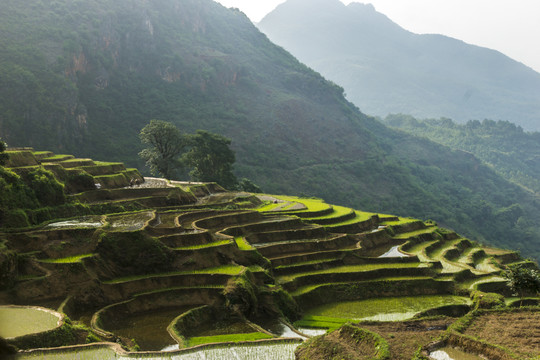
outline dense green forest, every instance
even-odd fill
[[[449,118],[419,120],[409,115],[394,114],[386,117],[383,122],[389,126],[403,130],[408,133],[427,138],[438,143],[457,149],[469,152],[488,164],[498,173],[510,181],[520,185],[536,194],[540,194],[540,132],[526,132],[520,127],[507,121],[479,120],[470,121],[465,124],[458,124]]]
[[[540,206],[528,191],[506,180],[469,153],[455,150],[386,127],[374,118],[365,115],[343,97],[343,89],[302,64],[283,49],[273,44],[239,11],[225,8],[210,0],[159,0],[148,2],[125,0],[70,1],[66,0],[25,2],[10,0],[0,2],[0,83],[0,136],[11,146],[26,146],[84,157],[125,162],[128,166],[143,169],[144,164],[137,154],[143,149],[137,134],[152,119],[170,121],[183,132],[192,133],[199,129],[213,132],[230,139],[236,158],[234,169],[237,178],[248,178],[267,192],[319,196],[330,202],[376,212],[383,212],[434,220],[472,238],[499,246],[520,249],[530,256],[540,257],[540,231],[535,219],[540,218]]]

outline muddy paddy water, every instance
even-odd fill
[[[142,351],[154,351],[174,349],[173,345],[177,345],[176,341],[171,337],[167,330],[168,325],[179,315],[191,309],[193,307],[183,307],[164,310],[149,312],[127,316],[122,318],[113,325],[108,327],[107,330],[124,337],[135,340],[140,347]]]
[[[450,347],[445,347],[436,351],[435,351],[430,354],[430,358],[436,360],[485,360],[485,358],[474,354],[467,353],[459,349],[454,348]]]
[[[47,309],[35,307],[1,306],[0,307],[0,336],[6,338],[12,338],[30,334],[38,333],[54,329],[59,326],[61,317],[58,313]]]
[[[448,295],[446,296],[438,295],[434,296],[408,297],[395,297],[331,303],[315,307],[305,312],[305,316],[320,316],[349,319],[361,321],[403,321],[411,318],[417,313],[434,308],[447,305],[464,304],[470,304],[470,299],[466,297],[461,297]]]

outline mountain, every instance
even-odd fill
[[[420,118],[431,118],[448,117],[460,122],[475,119],[509,120],[528,130],[540,130],[540,74],[528,67],[496,51],[468,44],[456,39],[434,34],[418,35],[405,30],[377,11],[369,4],[352,3],[346,6],[338,0],[289,0],[262,19],[258,26],[273,42],[282,46],[306,64],[346,89],[347,98],[358,106],[363,112],[383,117],[391,113],[405,113]]]
[[[137,133],[152,119],[170,121],[188,134],[202,128],[231,138],[237,161],[235,168],[237,176],[251,179],[269,193],[301,194],[320,197],[330,202],[366,210],[434,220],[473,239],[504,247],[520,249],[540,259],[540,230],[535,222],[540,216],[539,200],[522,188],[507,181],[471,154],[455,150],[386,127],[375,119],[362,113],[343,96],[343,89],[301,63],[279,46],[274,45],[239,11],[225,8],[211,0],[99,0],[88,2],[66,0],[26,2],[10,1],[0,2],[0,92],[0,136],[11,146],[32,146],[37,150],[48,149],[58,154],[70,153],[77,157],[121,161],[130,167],[144,168],[137,154],[142,147]]]

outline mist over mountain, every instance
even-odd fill
[[[390,113],[403,113],[422,118],[437,118],[443,116],[462,122],[472,119],[510,120],[528,130],[540,130],[540,74],[528,67],[496,51],[468,44],[456,39],[434,34],[418,35],[405,30],[377,11],[370,4],[352,3],[346,6],[338,0],[289,0],[262,19],[258,26],[272,41],[289,51],[300,60],[329,79],[344,87],[348,98],[365,113],[384,117]]]
[[[137,155],[142,147],[137,133],[152,119],[171,121],[182,131],[191,133],[198,129],[205,129],[231,138],[236,155],[235,174],[251,179],[266,192],[317,196],[333,203],[352,206],[367,211],[382,212],[433,220],[473,238],[496,245],[525,251],[532,256],[540,257],[540,229],[535,219],[540,218],[540,205],[536,197],[520,187],[505,180],[469,153],[458,151],[391,129],[361,112],[343,96],[343,89],[301,63],[282,48],[273,44],[240,11],[227,9],[210,0],[97,0],[90,2],[66,0],[25,2],[11,0],[0,2],[0,136],[11,146],[26,146],[101,160],[123,161],[144,171],[144,165]],[[395,101],[389,93],[387,103]],[[400,29],[388,22],[389,28]]]

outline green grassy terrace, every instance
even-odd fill
[[[113,284],[126,282],[143,279],[157,277],[163,277],[179,275],[186,275],[209,274],[222,274],[229,275],[233,276],[238,275],[246,268],[239,265],[224,265],[224,266],[209,268],[194,270],[190,270],[170,272],[153,274],[139,275],[135,275],[126,277],[118,278],[111,280],[105,281],[102,283],[109,284]],[[255,270],[259,268],[254,267]]]

